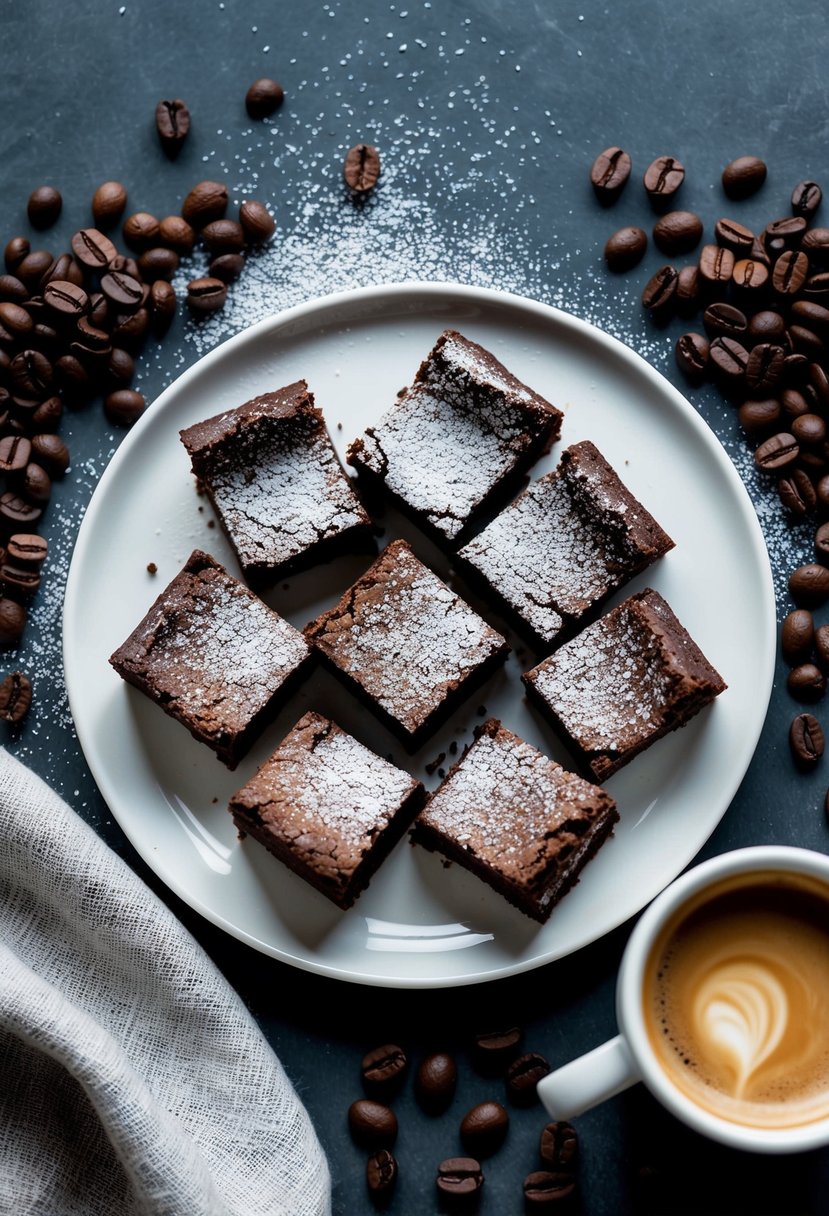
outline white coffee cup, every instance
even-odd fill
[[[796,875],[826,890],[829,911],[829,857],[811,851],[783,846],[758,846],[730,852],[706,861],[680,877],[656,898],[638,921],[627,944],[618,977],[616,1007],[620,1035],[551,1073],[538,1084],[538,1095],[553,1119],[571,1119],[641,1080],[666,1109],[693,1129],[733,1148],[770,1153],[800,1152],[829,1143],[829,1086],[824,1103],[821,1091],[819,1117],[793,1126],[755,1126],[712,1112],[674,1081],[654,1048],[645,1013],[646,970],[656,945],[687,906],[703,906],[707,895],[717,896],[732,878],[750,888],[750,874],[762,878],[780,874],[782,883],[794,883]],[[829,1056],[829,1016],[820,1021],[825,1040],[824,1052]],[[795,1022],[791,1034],[799,1032]]]

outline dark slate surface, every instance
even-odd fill
[[[621,224],[653,221],[637,177],[655,155],[676,154],[689,169],[681,205],[699,210],[709,230],[720,213],[757,226],[786,212],[791,188],[800,178],[825,176],[825,9],[815,0],[797,5],[641,2],[602,6],[563,0],[550,4],[381,2],[288,4],[139,0],[83,6],[7,0],[0,49],[0,233],[28,232],[24,200],[41,181],[58,184],[66,200],[61,221],[33,244],[60,251],[75,228],[89,221],[89,199],[99,181],[114,177],[128,184],[132,209],[174,212],[190,184],[205,176],[225,176],[236,199],[253,194],[274,203],[281,230],[254,290],[241,284],[225,314],[200,329],[181,317],[162,347],[152,342],[141,362],[139,387],[151,398],[216,341],[277,308],[327,290],[398,278],[431,277],[503,286],[561,306],[622,337],[684,389],[670,354],[681,323],[656,332],[641,314],[637,294],[662,259],[656,250],[628,277],[610,278],[600,256],[608,234]],[[359,1059],[376,1042],[396,1038],[416,1055],[438,1047],[458,1050],[463,1079],[450,1116],[435,1121],[419,1113],[408,1090],[399,1101],[401,1186],[391,1211],[410,1214],[436,1211],[431,1179],[436,1161],[457,1151],[456,1122],[466,1108],[500,1090],[468,1067],[467,1034],[481,1019],[522,1023],[528,1045],[560,1063],[614,1033],[613,982],[629,925],[567,961],[481,988],[415,993],[362,989],[298,972],[255,953],[219,932],[160,890],[247,1001],[306,1102],[331,1160],[337,1213],[367,1212],[361,1158],[345,1131],[345,1108],[359,1093]],[[769,1160],[722,1150],[683,1130],[638,1087],[579,1120],[583,1209],[589,1213],[809,1213],[825,1211],[829,1152]],[[19,653],[2,657],[4,669],[21,666],[36,677],[36,706],[26,726],[6,744],[54,785],[158,891],[161,886],[138,859],[103,805],[77,747],[65,701],[59,662],[60,600],[74,533],[97,479],[122,436],[105,423],[98,403],[68,417],[63,433],[73,450],[73,472],[57,489],[43,528],[52,542],[52,568]],[[779,841],[825,850],[829,838],[821,809],[826,775],[797,776],[789,760],[785,731],[793,710],[780,669],[767,723],[753,765],[704,856],[745,844]],[[732,410],[707,388],[688,393],[733,454],[761,508],[784,610],[786,573],[809,548],[808,534],[791,533],[749,469]],[[519,1213],[521,1178],[537,1165],[536,1142],[545,1117],[535,1108],[515,1112],[507,1146],[489,1163],[482,1213]],[[362,137],[377,143],[385,157],[383,187],[359,215],[338,184],[342,154]],[[637,178],[611,213],[596,207],[586,180],[595,153],[613,142],[631,151]],[[766,158],[771,172],[762,193],[744,204],[726,204],[718,182],[725,162],[748,151]],[[175,164],[161,153],[152,123],[161,96],[186,98],[194,115],[192,138]],[[286,88],[286,107],[269,123],[251,124],[241,103],[250,80],[274,74]]]

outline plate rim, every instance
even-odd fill
[[[433,989],[457,987],[508,978],[574,955],[634,918],[690,864],[723,819],[753,759],[764,726],[773,687],[776,651],[776,608],[773,578],[765,539],[749,492],[715,432],[677,387],[633,348],[595,325],[560,308],[509,291],[446,281],[411,280],[332,292],[302,302],[267,317],[218,343],[166,386],[119,445],[97,482],[80,522],[67,576],[62,611],[62,655],[68,704],[83,757],[108,808],[136,852],[162,882],[189,907],[218,928],[266,955],[311,973],[371,987],[402,989]],[[69,636],[73,629],[80,575],[90,541],[95,499],[101,497],[139,439],[169,399],[220,360],[267,334],[314,314],[321,314],[320,323],[324,327],[326,314],[344,306],[417,296],[444,300],[457,299],[516,310],[589,339],[620,359],[670,397],[682,416],[716,457],[719,468],[735,495],[752,542],[754,564],[765,585],[761,616],[764,638],[758,684],[756,731],[723,789],[724,809],[703,840],[682,851],[682,861],[671,877],[649,896],[637,911],[564,951],[552,952],[483,970],[436,977],[363,974],[329,962],[300,956],[257,938],[255,934],[225,919],[219,911],[188,890],[156,854],[138,844],[110,797],[111,784],[97,760],[97,753],[75,711],[74,679],[70,675]]]

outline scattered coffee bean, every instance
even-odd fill
[[[221,183],[205,179],[193,187],[187,195],[182,206],[181,213],[184,219],[194,228],[200,230],[207,224],[224,217],[228,203],[227,188]]]
[[[660,205],[671,200],[682,184],[685,176],[685,169],[678,160],[669,156],[660,156],[650,164],[645,173],[643,178],[645,189],[652,204]]]
[[[117,223],[120,219],[126,207],[127,199],[127,192],[122,183],[115,181],[105,181],[97,188],[92,199],[92,212],[95,223],[99,228],[110,227]]]
[[[10,239],[5,247],[4,254],[4,259],[6,268],[9,274],[15,274],[17,269],[20,264],[30,252],[30,243],[26,237],[18,236]]]
[[[772,273],[772,284],[775,290],[779,295],[792,297],[800,291],[808,277],[809,265],[808,257],[801,251],[787,250],[780,255],[774,265]]]
[[[0,301],[8,301],[18,303],[24,303],[28,301],[29,297],[29,292],[24,283],[15,276],[8,274],[0,276]]]
[[[824,733],[817,719],[811,713],[803,713],[796,716],[792,721],[789,732],[789,742],[793,758],[798,766],[805,769],[812,768],[816,765],[824,753],[825,745]]]
[[[785,353],[782,347],[769,343],[759,343],[749,353],[745,369],[745,383],[752,396],[766,396],[774,392],[780,383],[783,376]]]
[[[372,145],[360,143],[354,146],[347,153],[343,167],[343,175],[346,185],[354,192],[360,194],[366,193],[374,187],[379,179],[381,167],[379,154],[376,148]]]
[[[247,91],[245,99],[245,105],[249,116],[254,119],[260,119],[271,116],[282,104],[284,100],[284,91],[282,87],[277,81],[266,78],[262,78],[253,82]]]
[[[23,494],[30,502],[38,504],[46,504],[51,496],[52,488],[51,478],[41,466],[33,462],[29,462],[24,471],[21,486]]]
[[[255,200],[245,200],[241,205],[239,211],[239,220],[247,240],[253,244],[259,244],[268,240],[275,230],[276,225],[273,216],[262,203]]]
[[[21,639],[27,618],[26,609],[11,598],[0,598],[0,648],[10,648],[16,646]]]
[[[176,309],[176,292],[170,283],[163,279],[158,279],[152,284],[148,303],[152,317],[154,329],[160,333],[166,330],[174,317]]]
[[[232,283],[238,278],[245,266],[245,258],[243,254],[224,254],[212,259],[209,265],[209,277],[218,279],[225,283]]]
[[[22,603],[28,603],[36,593],[41,583],[41,578],[37,571],[14,566],[11,562],[3,562],[0,566],[0,582],[8,596]]]
[[[699,270],[703,286],[710,291],[715,289],[722,290],[731,280],[735,261],[735,257],[731,250],[715,244],[706,244],[701,251],[699,261]]]
[[[575,1167],[578,1157],[578,1136],[574,1126],[565,1121],[547,1123],[542,1131],[539,1144],[539,1151],[542,1161],[552,1169],[571,1170]]]
[[[113,389],[129,387],[134,377],[135,365],[132,357],[127,351],[114,346],[111,350],[104,374],[104,382]]]
[[[715,225],[716,243],[728,249],[739,257],[745,257],[751,253],[755,242],[755,235],[750,229],[736,221],[726,218],[720,218]]]
[[[661,217],[653,227],[654,242],[661,251],[670,256],[690,251],[698,244],[703,232],[702,220],[694,213],[686,211],[672,211]]]
[[[699,271],[696,265],[682,267],[678,272],[677,285],[674,299],[677,311],[685,315],[695,310],[698,304],[700,295],[699,278]]]
[[[160,227],[159,222],[156,217],[147,212],[136,212],[129,216],[124,223],[122,231],[123,237],[128,246],[135,251],[139,252],[157,243],[159,237]]]
[[[422,1108],[428,1113],[433,1115],[441,1113],[447,1109],[453,1100],[456,1088],[458,1075],[456,1062],[449,1053],[440,1052],[430,1054],[421,1061],[416,1072],[414,1086],[415,1097]]]
[[[800,453],[799,445],[792,434],[781,432],[772,436],[761,444],[757,449],[754,456],[755,463],[758,468],[774,472],[781,470],[793,464],[797,459]]]
[[[11,435],[0,440],[0,472],[8,474],[22,472],[27,466],[31,453],[31,444],[28,438],[18,435]]]
[[[163,246],[155,246],[143,251],[138,257],[138,269],[141,277],[145,283],[152,283],[159,279],[170,281],[173,277],[179,265],[179,255],[171,248]]]
[[[732,283],[735,290],[744,299],[751,293],[758,293],[765,288],[769,277],[769,271],[763,262],[753,259],[738,259],[734,265],[732,275]]]
[[[0,302],[0,325],[8,334],[11,340],[24,338],[32,331],[34,324],[30,313],[18,304],[11,301]]]
[[[791,206],[793,214],[803,217],[808,220],[812,218],[819,207],[822,200],[822,191],[818,184],[812,181],[801,181],[794,187],[791,198]]]
[[[348,1124],[353,1139],[358,1145],[369,1149],[388,1148],[394,1144],[398,1133],[398,1123],[395,1114],[388,1106],[369,1099],[358,1099],[350,1105],[348,1112]]]
[[[806,563],[797,568],[790,576],[788,582],[789,591],[798,606],[812,607],[823,603],[829,596],[829,568],[817,563]]]
[[[814,227],[803,233],[801,244],[801,248],[804,257],[808,257],[809,261],[815,265],[825,266],[829,258],[829,227]]]
[[[501,1029],[493,1029],[477,1033],[475,1041],[475,1054],[476,1062],[481,1071],[488,1075],[496,1075],[503,1072],[518,1053],[524,1033],[517,1027],[508,1027]]]
[[[28,677],[20,672],[13,672],[6,676],[0,684],[0,720],[16,725],[23,721],[30,709],[32,700],[32,686]]]
[[[479,1194],[484,1182],[484,1176],[479,1162],[471,1157],[455,1157],[443,1160],[438,1167],[436,1177],[436,1186],[441,1196],[447,1200],[468,1202],[471,1198]]]
[[[764,184],[767,174],[767,167],[761,159],[755,156],[742,156],[730,162],[722,172],[722,182],[723,188],[728,197],[732,199],[742,199],[748,197],[757,191]]]
[[[408,1065],[407,1057],[403,1049],[394,1044],[388,1044],[372,1050],[364,1056],[361,1067],[364,1086],[369,1095],[375,1097],[388,1096],[398,1090],[404,1079]]]
[[[175,157],[179,152],[190,130],[190,112],[185,102],[179,98],[172,100],[162,100],[157,103],[155,114],[156,128],[164,151],[171,157]]]
[[[143,413],[146,407],[146,402],[144,397],[141,393],[131,389],[118,389],[108,394],[104,400],[104,410],[107,417],[114,424],[127,427],[132,426]]]
[[[78,262],[87,269],[95,271],[104,270],[117,255],[117,250],[109,238],[95,228],[85,228],[75,233],[71,240],[72,250]]]
[[[714,338],[709,347],[709,361],[712,371],[716,377],[723,381],[728,382],[742,381],[749,363],[749,353],[743,345],[734,338],[721,335]]]
[[[794,667],[789,673],[787,680],[787,687],[789,692],[796,700],[810,702],[822,699],[826,689],[826,678],[816,664],[808,662]]]
[[[677,285],[678,275],[674,267],[670,265],[665,265],[657,270],[643,289],[641,299],[643,307],[650,310],[655,319],[659,319],[667,315],[671,308]]]
[[[519,1057],[511,1063],[506,1072],[506,1080],[507,1092],[512,1101],[521,1105],[528,1105],[536,1100],[536,1088],[538,1081],[549,1073],[550,1067],[545,1058],[539,1053],[528,1053]]]
[[[396,1185],[398,1173],[397,1161],[388,1149],[381,1149],[369,1158],[366,1165],[366,1181],[369,1192],[372,1198],[378,1205],[389,1201]]]
[[[480,1158],[491,1156],[500,1148],[506,1137],[509,1127],[509,1113],[499,1102],[487,1101],[477,1105],[468,1111],[461,1121],[460,1130],[461,1141],[465,1149]]]
[[[220,278],[204,277],[190,281],[188,285],[187,303],[191,310],[200,314],[205,314],[213,312],[223,307],[227,297],[227,286]]]
[[[42,567],[48,552],[48,541],[36,534],[24,533],[15,533],[9,539],[6,546],[6,558],[22,567],[31,567],[38,570]]]
[[[526,1211],[539,1213],[561,1211],[572,1201],[576,1190],[576,1182],[572,1174],[560,1171],[536,1171],[526,1176],[523,1186]]]
[[[747,331],[749,338],[758,341],[779,341],[785,333],[786,327],[785,321],[780,313],[770,310],[763,310],[753,314],[748,322]]]
[[[609,237],[604,248],[604,256],[609,269],[615,272],[621,272],[631,269],[640,262],[647,248],[647,236],[643,229],[633,226],[627,226],[618,230]]]
[[[745,314],[737,308],[729,304],[721,302],[715,302],[705,309],[703,316],[703,323],[708,334],[713,337],[722,336],[736,337],[741,342],[748,329],[748,320]]]
[[[196,241],[196,234],[191,225],[179,215],[170,215],[162,219],[159,223],[158,239],[159,243],[181,255],[186,255],[192,252]]]
[[[221,219],[206,224],[202,230],[201,235],[202,242],[209,253],[216,255],[227,253],[240,253],[245,245],[245,233],[240,222],[228,219]]]
[[[59,191],[52,186],[44,185],[34,190],[28,199],[27,208],[28,219],[32,226],[38,229],[44,229],[53,225],[59,217],[62,207],[62,197]]]
[[[89,298],[83,288],[67,281],[53,280],[45,288],[43,294],[43,300],[46,306],[57,314],[58,318],[64,320],[72,319],[76,320],[84,315],[89,303]]]
[[[695,333],[686,333],[678,339],[675,348],[675,356],[677,365],[690,380],[701,380],[704,376],[708,367],[710,346],[708,339],[702,335]]]
[[[598,155],[592,165],[590,175],[591,184],[598,200],[605,207],[616,201],[627,182],[631,172],[631,157],[619,147],[609,147]]]
[[[15,274],[30,292],[34,292],[38,287],[43,277],[50,269],[54,260],[48,250],[31,250],[17,266]]]
[[[790,666],[802,663],[808,660],[812,652],[815,633],[814,621],[811,613],[806,609],[795,609],[786,616],[781,627],[781,646],[783,657]]]

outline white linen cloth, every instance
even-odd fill
[[[241,1001],[189,933],[158,898],[51,789],[0,748],[0,1213],[19,1216],[317,1216],[330,1212],[330,1182],[326,1162],[307,1115],[283,1069]]]

